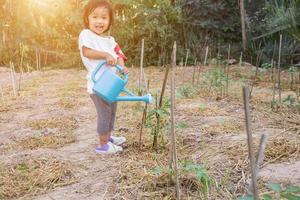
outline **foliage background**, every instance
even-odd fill
[[[145,65],[161,65],[169,63],[172,43],[176,40],[178,45],[178,62],[182,59],[188,50],[190,54],[189,64],[193,64],[196,57],[198,61],[203,61],[206,46],[209,45],[212,57],[216,57],[217,54],[224,58],[227,57],[227,48],[230,43],[232,57],[238,58],[241,51],[241,39],[239,5],[236,0],[148,0],[112,0],[115,5],[116,19],[112,34],[116,39],[129,59],[128,65],[139,65],[141,39],[145,38]],[[40,52],[42,64],[55,68],[82,67],[78,54],[77,43],[77,38],[82,28],[82,10],[87,0],[0,0],[0,33],[2,39],[0,43],[0,65],[7,66],[10,60],[17,64],[21,64],[21,57],[23,53],[23,65],[34,66],[36,61],[36,51]],[[300,0],[292,0],[284,1],[274,0],[266,1],[254,0],[250,2],[246,1],[246,20],[248,45],[247,50],[244,54],[244,58],[249,62],[254,61],[259,52],[263,52],[261,63],[270,62],[272,58],[277,58],[279,34],[283,34],[283,56],[282,61],[285,67],[300,62],[300,13]]]

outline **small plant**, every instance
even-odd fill
[[[226,83],[228,80],[228,78],[224,72],[225,71],[219,68],[215,68],[217,69],[212,69],[205,73],[204,75],[204,79],[207,84],[208,86],[209,84],[209,91],[212,88],[220,91],[221,95],[222,95],[225,89]]]
[[[206,169],[190,161],[184,161],[182,164],[183,171],[195,174],[197,178],[202,184],[203,187],[202,188],[205,195],[206,193],[207,195],[208,191],[211,181],[211,179],[206,170]]]
[[[284,189],[282,188],[280,184],[276,183],[269,183],[268,182],[267,187],[272,190],[272,193],[270,194],[265,194],[261,196],[261,199],[266,200],[280,199],[295,200],[299,200],[300,198],[300,187],[294,186],[289,186]],[[254,200],[254,196],[252,195],[245,195],[247,196],[240,197],[236,200]]]
[[[165,127],[167,127],[168,122],[168,118],[166,118],[170,115],[169,110],[170,104],[170,100],[168,99],[164,99],[161,108],[157,108],[159,107],[157,105],[156,108],[150,110],[147,115],[146,122],[146,126],[150,128],[151,128],[151,136],[152,134],[154,138],[153,141],[153,147],[156,148],[157,146],[157,137],[161,136]]]
[[[272,64],[270,63],[263,63],[261,66],[261,68],[266,69],[271,69],[272,68]]]
[[[297,72],[297,68],[293,66],[288,69],[288,73],[290,74],[290,89],[293,90],[294,81],[294,77]]]
[[[288,95],[284,100],[283,98],[283,103],[289,107],[293,107],[295,105],[296,101],[296,99],[290,95]]]
[[[205,110],[207,107],[208,106],[204,103],[200,103],[199,108],[201,110]]]
[[[201,184],[201,188],[204,194],[207,194],[211,183],[211,179],[207,172],[207,170],[199,165],[196,164],[191,161],[185,161],[187,160],[180,162],[180,168],[179,166],[180,173],[184,178],[188,177],[188,174],[192,174],[195,175],[197,182],[198,180]],[[171,176],[174,174],[174,170],[167,167],[163,167],[157,166],[150,170],[156,176],[160,176],[167,175]]]
[[[194,88],[190,85],[185,84],[187,85],[183,85],[179,88],[178,92],[179,90],[179,93],[180,97],[191,98],[195,96],[196,96],[197,92],[195,88]]]
[[[187,124],[183,122],[179,122],[176,127],[178,128],[185,129],[183,128],[188,128],[188,125]]]

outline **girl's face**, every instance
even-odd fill
[[[88,17],[89,25],[89,29],[99,35],[101,35],[108,30],[110,22],[109,11],[106,7],[97,7]]]

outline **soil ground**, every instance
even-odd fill
[[[18,96],[14,97],[12,90],[10,73],[1,67],[0,76],[3,97],[0,101],[0,183],[0,199],[101,199],[174,199],[174,184],[169,182],[164,169],[168,167],[170,130],[167,125],[164,136],[159,138],[158,151],[153,151],[152,144],[151,126],[143,128],[142,148],[139,152],[138,143],[144,104],[137,102],[119,102],[114,134],[124,136],[128,139],[123,152],[117,155],[97,155],[94,151],[97,142],[96,127],[96,113],[92,102],[86,91],[85,70],[51,70],[43,72],[25,73],[22,77],[21,87]],[[193,68],[176,69],[176,86],[177,90],[175,115],[179,166],[185,161],[189,160],[198,165],[206,168],[211,180],[209,199],[233,199],[246,193],[247,183],[250,176],[247,148],[247,136],[245,131],[244,112],[241,90],[242,81],[237,80],[240,72],[245,70],[235,66],[231,72],[236,75],[230,86],[228,98],[221,95],[217,92],[203,87],[202,76],[194,96],[187,98],[178,92],[184,84],[191,84]],[[290,184],[300,186],[300,115],[289,110],[273,112],[269,107],[272,96],[272,83],[266,85],[262,83],[254,87],[251,113],[252,131],[256,150],[261,134],[265,133],[268,138],[264,161],[260,173],[259,186],[261,192],[267,192],[264,183],[271,181],[286,186]],[[181,172],[180,179],[183,199],[199,199],[203,197],[202,185],[191,173]],[[150,91],[154,96],[160,92],[164,75],[164,68],[147,67],[145,70],[146,78],[150,80]],[[138,69],[131,68],[128,89],[137,91]],[[287,89],[282,94],[283,98],[296,93]],[[44,163],[49,163],[49,169],[36,172],[37,168],[42,169]],[[169,80],[165,96],[170,96]],[[155,167],[159,167],[161,173],[154,173]],[[38,185],[35,177],[42,177]],[[154,109],[153,103],[147,108]],[[169,119],[164,119],[163,123],[167,123]],[[31,168],[32,163],[38,167]],[[64,169],[58,174],[58,169]],[[200,73],[205,73],[206,68]]]

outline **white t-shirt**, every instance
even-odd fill
[[[79,36],[78,41],[81,59],[88,72],[86,77],[87,79],[87,89],[88,93],[92,94],[94,93],[92,90],[94,84],[91,78],[91,75],[94,70],[97,66],[101,60],[91,59],[88,58],[83,56],[82,46],[83,47],[84,46],[91,49],[98,51],[106,52],[113,56],[116,60],[119,56],[115,50],[118,45],[113,37],[109,36],[110,37],[102,37],[100,36],[88,29],[83,29],[85,30],[82,30]],[[109,68],[109,67],[105,65],[104,64],[98,72],[96,78],[100,77],[100,76],[105,70]]]

